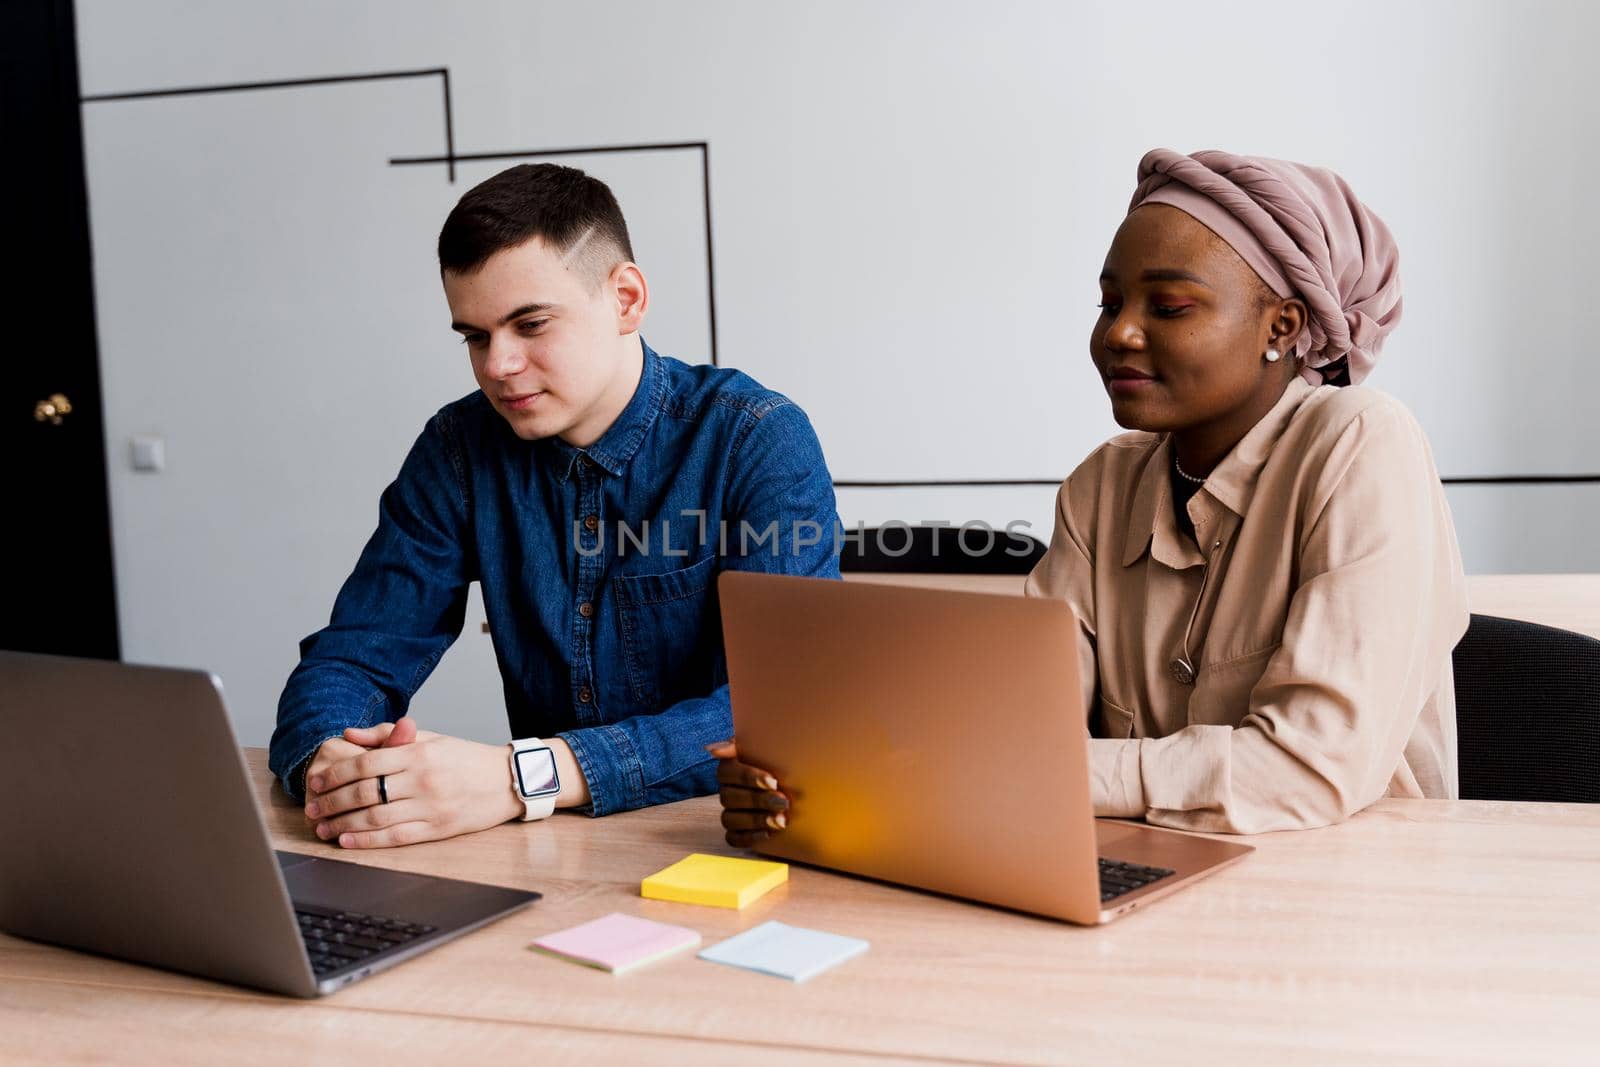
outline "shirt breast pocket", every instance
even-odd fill
[[[1248,711],[1250,693],[1262,676],[1271,657],[1281,645],[1275,644],[1265,648],[1202,667],[1188,703],[1188,724],[1239,726]]]
[[[713,583],[716,558],[712,556],[677,571],[617,577],[615,584],[626,672],[632,696],[643,705],[656,709],[691,696],[705,696],[718,683],[713,679],[721,645]]]
[[[1133,735],[1134,721],[1133,714],[1119,705],[1102,697],[1099,702],[1099,715],[1092,735],[1100,738],[1119,739],[1128,739]]]

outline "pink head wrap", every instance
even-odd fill
[[[1328,169],[1272,159],[1240,156],[1213,150],[1186,155],[1167,149],[1154,149],[1142,158],[1129,212],[1146,203],[1163,203],[1183,210],[1225,240],[1281,299],[1297,295],[1309,308],[1309,320],[1296,345],[1304,376],[1315,385],[1325,380],[1319,369],[1345,360],[1351,384],[1361,381],[1373,367],[1384,338],[1400,320],[1402,307],[1396,243],[1384,222],[1357,199],[1343,179]]]

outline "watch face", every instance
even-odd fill
[[[525,799],[551,795],[559,792],[559,783],[553,754],[549,748],[541,747],[516,752],[516,765],[519,792]]]

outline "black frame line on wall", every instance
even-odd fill
[[[393,166],[435,165],[447,162],[453,174],[456,162],[505,161],[509,160],[587,154],[698,150],[701,154],[701,170],[705,239],[709,327],[710,363],[714,366],[720,366],[718,353],[711,196],[709,170],[709,143],[705,141],[683,141],[585,146],[469,153],[451,153],[446,156],[396,157],[388,161]]]
[[[1059,487],[1064,479],[971,479],[964,480],[834,480],[834,488],[910,488],[1001,487]],[[1441,482],[1446,485],[1532,485],[1555,484],[1600,484],[1600,474],[1568,474],[1564,475],[1513,475],[1442,477]]]
[[[648,143],[458,154],[455,150],[449,68],[441,67],[339,75],[83,95],[79,103],[110,102],[204,94],[306,87],[354,82],[436,76],[441,78],[445,134],[445,154],[441,156],[397,157],[389,159],[390,166],[446,164],[448,182],[455,183],[457,162],[515,159],[593,153],[609,153],[695,149],[700,151],[707,277],[710,362],[712,366],[720,366],[718,354],[711,197],[709,171],[709,142],[703,141]]]
[[[446,153],[450,163],[447,176],[450,182],[455,182],[453,124],[449,68],[440,67],[343,75],[197,86],[115,93],[82,95],[79,102],[92,103],[218,93],[307,87],[354,82],[429,77],[441,78]]]

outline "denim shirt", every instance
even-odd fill
[[[831,479],[815,433],[800,407],[735,370],[687,365],[644,347],[642,378],[628,406],[597,442],[581,450],[555,437],[524,442],[478,391],[441,409],[428,423],[380,501],[378,526],[336,599],[329,625],[300,642],[301,658],[281,696],[269,763],[292,797],[303,795],[293,770],[343,728],[396,720],[463,627],[469,583],[478,580],[502,678],[511,738],[560,736],[570,746],[587,780],[595,816],[714,792],[715,764],[703,746],[733,736],[715,578],[724,568],[837,578],[839,530]]]

